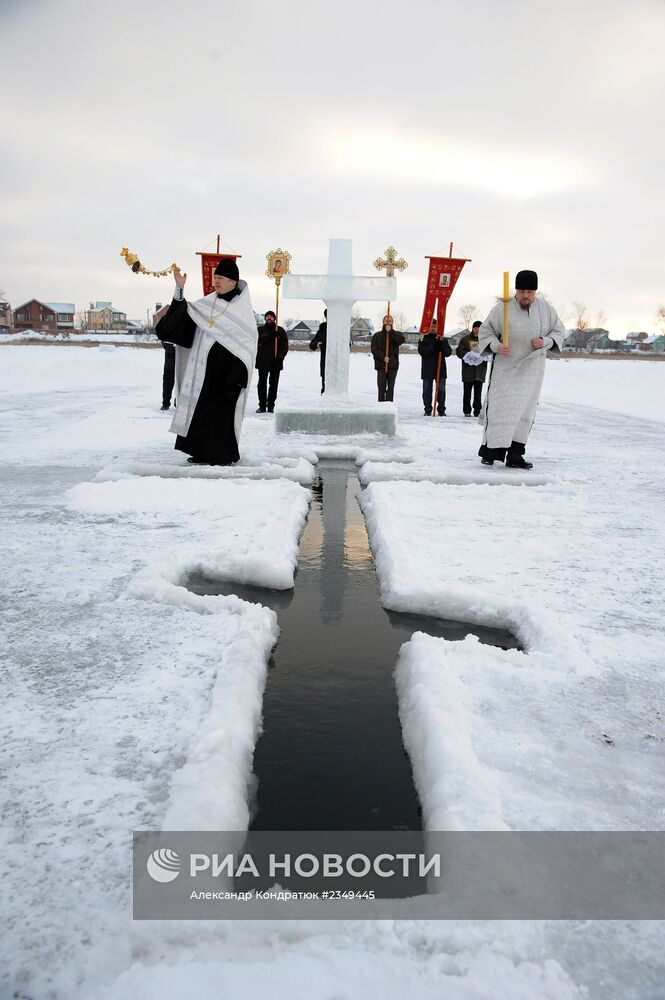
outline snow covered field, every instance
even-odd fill
[[[476,455],[481,428],[462,416],[459,362],[451,358],[446,419],[422,417],[418,357],[404,356],[397,381],[398,437],[324,440],[295,435],[275,438],[271,415],[247,414],[239,465],[231,469],[190,468],[173,448],[169,414],[159,412],[162,354],[156,351],[28,346],[2,349],[5,375],[2,465],[5,485],[4,640],[9,666],[3,676],[3,923],[0,995],[62,1000],[209,997],[362,998],[372,995],[450,998],[640,998],[660,997],[663,924],[450,924],[431,922],[138,925],[131,923],[131,831],[135,829],[216,829],[246,826],[252,752],[258,734],[267,657],[279,631],[273,611],[229,597],[197,597],[182,586],[189,572],[284,589],[291,587],[317,456],[351,455],[365,485],[363,504],[386,607],[512,628],[522,640],[523,653],[417,635],[402,650],[396,673],[405,738],[429,829],[663,829],[665,745],[662,614],[664,364],[570,360],[548,363],[544,394],[528,450],[533,473],[482,469]],[[318,399],[318,357],[294,352],[288,356],[277,403]],[[354,353],[350,368],[351,392],[368,403],[376,397],[370,358]]]

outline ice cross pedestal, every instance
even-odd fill
[[[283,296],[287,298],[324,300],[327,308],[327,333],[325,375],[326,391],[320,402],[307,406],[278,408],[274,425],[278,432],[300,432],[316,434],[355,434],[377,432],[394,435],[396,431],[396,407],[390,403],[361,403],[348,397],[349,346],[352,306],[357,301],[388,301],[396,298],[396,282],[395,277],[355,276],[352,267],[352,241],[331,239],[330,244],[328,270],[326,275],[286,275],[282,282]],[[373,367],[368,370],[369,379],[373,373]]]

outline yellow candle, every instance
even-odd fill
[[[502,342],[505,347],[509,347],[509,272],[503,272],[503,331]]]
[[[509,298],[509,272],[503,272],[503,296],[504,300]]]

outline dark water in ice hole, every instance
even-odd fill
[[[421,830],[421,812],[408,758],[403,745],[393,673],[401,645],[416,631],[457,641],[472,632],[484,643],[514,649],[519,643],[508,632],[457,622],[385,611],[379,603],[379,590],[363,516],[357,500],[361,485],[351,465],[324,461],[319,464],[309,516],[301,542],[294,590],[280,591],[190,577],[187,587],[197,594],[229,594],[273,608],[279,617],[280,637],[271,659],[263,702],[263,732],[255,748],[254,766],[258,787],[251,830]],[[404,518],[420,514],[404,511]]]

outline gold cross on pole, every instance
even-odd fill
[[[408,265],[406,261],[401,258],[398,261],[396,258],[397,252],[395,248],[390,245],[385,252],[385,259],[378,257],[374,262],[374,267],[378,270],[386,269],[386,276],[390,277],[394,276],[396,267],[399,271],[405,270]]]
[[[386,277],[393,277],[396,269],[403,271],[408,267],[408,263],[402,258],[396,260],[397,252],[393,246],[389,246],[385,252],[385,259],[378,257],[374,262],[374,267],[380,271],[386,269]],[[387,315],[390,316],[390,301],[387,304]]]

